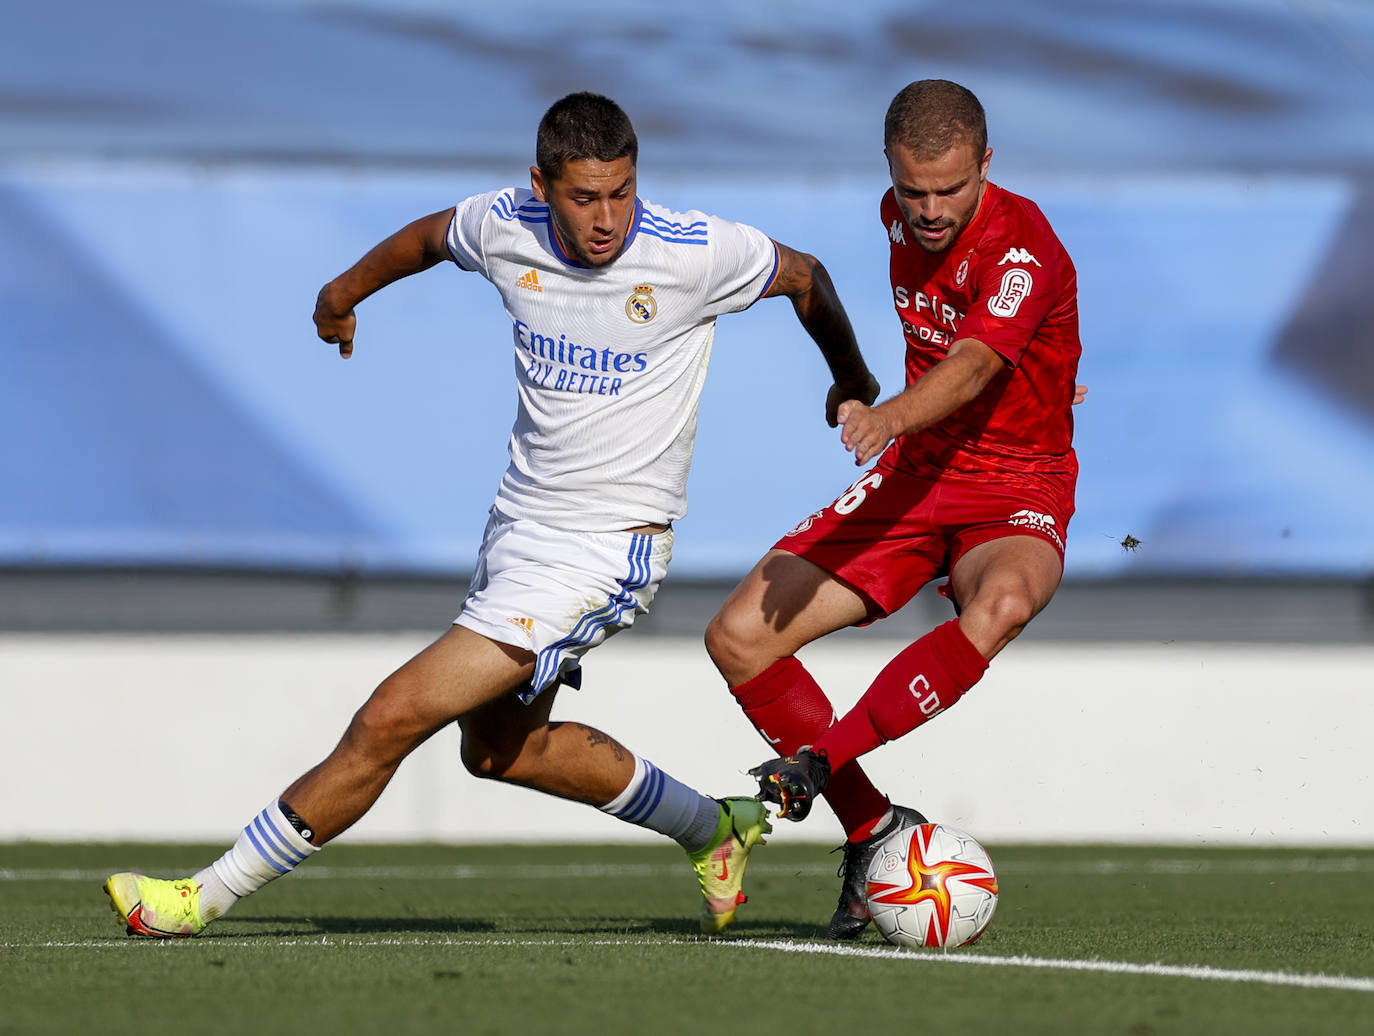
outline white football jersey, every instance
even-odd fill
[[[695,439],[699,399],[707,371],[717,316],[746,309],[766,291],[776,274],[778,259],[774,243],[758,229],[694,211],[678,213],[638,199],[625,247],[610,265],[590,268],[565,254],[552,231],[549,208],[526,188],[509,188],[471,197],[458,204],[446,238],[451,257],[460,268],[483,274],[499,291],[512,326],[519,407],[509,443],[510,463],[497,493],[496,508],[513,518],[532,518],[557,527],[596,532],[672,521],[686,514],[686,485]]]

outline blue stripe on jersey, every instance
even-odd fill
[[[780,265],[780,252],[776,242],[773,242],[774,259],[772,269],[763,288],[759,293],[758,298],[764,297],[772,286],[775,281],[779,271]]]
[[[502,221],[509,222],[517,219],[526,223],[549,223],[547,204],[533,200],[528,200],[516,208],[513,203],[513,196],[506,192],[497,196],[491,207],[491,211]]]
[[[619,581],[620,591],[607,599],[607,604],[583,616],[569,633],[538,653],[530,690],[531,697],[543,690],[557,675],[563,655],[568,648],[589,644],[602,629],[618,623],[621,617],[636,606],[632,592],[649,584],[651,573],[648,559],[652,550],[653,536],[634,533],[627,556],[629,569],[625,578]]]
[[[708,231],[708,225],[706,221],[698,221],[688,224],[674,222],[650,212],[645,212],[643,218],[665,234],[686,237],[697,237],[706,238]]]
[[[694,245],[707,245],[708,241],[704,238],[688,238],[660,232],[656,225],[641,224],[640,231],[645,234],[673,244]]]
[[[459,268],[469,272],[474,272],[462,262],[454,251],[449,242],[449,233],[445,234],[445,246],[450,258]],[[451,219],[449,225],[449,231],[451,232],[454,223],[457,219],[457,214],[456,209],[454,215]]]

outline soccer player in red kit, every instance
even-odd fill
[[[973,93],[950,81],[926,80],[907,85],[893,100],[885,120],[885,146],[893,187],[881,200],[881,218],[890,242],[893,300],[906,340],[906,388],[873,407],[852,399],[838,408],[843,443],[861,465],[878,461],[830,505],[810,515],[779,540],[737,587],[707,628],[707,648],[745,714],[781,755],[749,771],[760,780],[760,798],[781,804],[783,816],[803,820],[816,796],[823,793],[846,831],[843,890],[828,932],[830,938],[855,939],[868,923],[864,874],[879,840],[896,827],[924,821],[914,809],[894,805],[872,785],[857,759],[914,729],[958,701],[981,678],[989,663],[1050,600],[1061,579],[1067,525],[1074,508],[1077,462],[1071,443],[1079,346],[1075,267],[1036,204],[989,182],[985,113]],[[941,577],[958,616],[920,637],[889,662],[852,710],[836,722],[830,701],[794,654],[802,646],[839,628],[871,622],[901,608],[929,581]]]

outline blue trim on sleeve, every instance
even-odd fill
[[[445,235],[445,248],[449,255],[451,261],[461,269],[468,272],[475,272],[464,264],[458,257],[454,251],[450,243],[450,237],[453,228],[458,218],[458,211],[456,205],[454,214],[451,218],[448,229]]]
[[[756,297],[755,302],[764,297],[775,282],[780,268],[780,250],[776,241],[769,240],[773,247],[774,256],[773,267],[766,282],[760,292]]]

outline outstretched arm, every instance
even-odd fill
[[[775,241],[779,259],[779,271],[764,297],[786,295],[791,299],[799,321],[819,347],[835,381],[827,396],[826,417],[831,428],[837,425],[839,406],[850,399],[869,404],[878,396],[879,384],[866,365],[844,308],[825,268],[814,256],[796,251]]]
[[[844,447],[854,452],[856,464],[863,465],[876,456],[896,437],[929,427],[977,397],[1005,364],[1000,355],[977,339],[964,338],[951,345],[948,355],[899,394],[874,407],[851,401],[842,405],[838,413]]]
[[[395,281],[430,268],[448,256],[445,240],[454,209],[450,208],[414,221],[369,250],[357,263],[325,285],[318,294],[314,317],[318,336],[325,342],[337,344],[340,356],[346,359],[351,356],[356,322],[354,307],[365,298]]]

